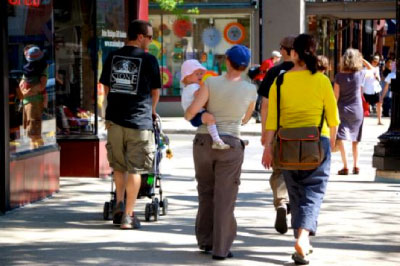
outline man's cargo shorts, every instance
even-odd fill
[[[154,152],[155,146],[154,133],[150,130],[142,130],[123,127],[110,121],[106,121],[106,126],[108,133],[106,148],[107,148],[107,155],[110,166],[116,171],[133,173],[134,174],[139,174],[151,172],[153,167]]]

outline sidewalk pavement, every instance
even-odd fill
[[[142,229],[124,231],[102,219],[103,204],[110,199],[111,178],[100,179],[94,178],[61,178],[60,192],[45,200],[12,211],[0,217],[0,265],[205,265],[293,265],[290,258],[294,242],[291,230],[285,235],[278,234],[273,228],[275,213],[272,203],[272,195],[268,182],[271,171],[263,169],[260,163],[262,148],[259,143],[259,136],[245,136],[251,142],[246,148],[240,187],[235,214],[238,222],[238,235],[232,249],[235,257],[222,262],[212,261],[210,256],[199,253],[194,235],[194,225],[197,203],[192,156],[192,135],[179,135],[169,134],[174,155],[171,160],[164,158],[161,165],[164,178],[162,182],[164,193],[169,199],[169,212],[167,216],[161,216],[159,222],[144,222],[144,206],[150,199],[140,199],[135,211],[142,221]],[[373,148],[377,141],[377,137],[388,129],[389,119],[384,120],[385,126],[376,126],[376,118],[366,118],[364,128],[364,136],[360,146],[360,175],[339,176],[335,174],[341,167],[340,157],[338,153],[333,154],[330,181],[319,219],[318,235],[313,240],[314,252],[311,265],[400,266],[400,184],[380,183],[374,181],[375,172],[371,165]],[[182,122],[172,119],[163,119],[165,130],[179,128]],[[259,127],[251,124],[245,127]]]

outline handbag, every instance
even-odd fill
[[[324,119],[324,110],[323,110],[319,127],[315,126],[294,128],[280,128],[280,88],[283,81],[283,73],[277,77],[277,131],[273,143],[273,167],[278,169],[287,170],[311,170],[315,169],[320,165],[324,158],[324,150],[320,138],[320,133]]]
[[[364,116],[367,117],[370,115],[370,110],[369,112],[370,107],[368,102],[366,100],[363,94],[362,95],[362,104],[363,108]]]

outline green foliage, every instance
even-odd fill
[[[187,13],[192,14],[199,14],[200,12],[198,8],[199,7],[197,7],[187,10]]]
[[[177,5],[179,4],[183,4],[184,0],[155,0],[155,2],[159,4],[162,10],[168,11],[172,11],[175,10]]]
[[[198,8],[196,7],[185,11],[177,6],[180,5],[184,4],[184,0],[152,0],[157,3],[158,3],[160,7],[162,10],[172,12],[179,17],[183,17],[184,15],[183,16],[184,13],[193,14],[198,14],[200,13]]]

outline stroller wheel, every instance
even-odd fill
[[[150,202],[149,204],[148,202],[145,206],[145,219],[147,222],[150,221],[151,212],[152,210]]]
[[[158,200],[157,202],[153,202],[152,204],[153,210],[154,221],[158,221],[159,217],[159,207]]]
[[[165,196],[163,200],[163,201],[160,202],[160,205],[162,209],[162,214],[163,216],[167,215],[168,211],[168,200]]]
[[[105,220],[109,220],[110,216],[110,204],[109,202],[105,202],[104,204],[103,211],[103,219]]]

